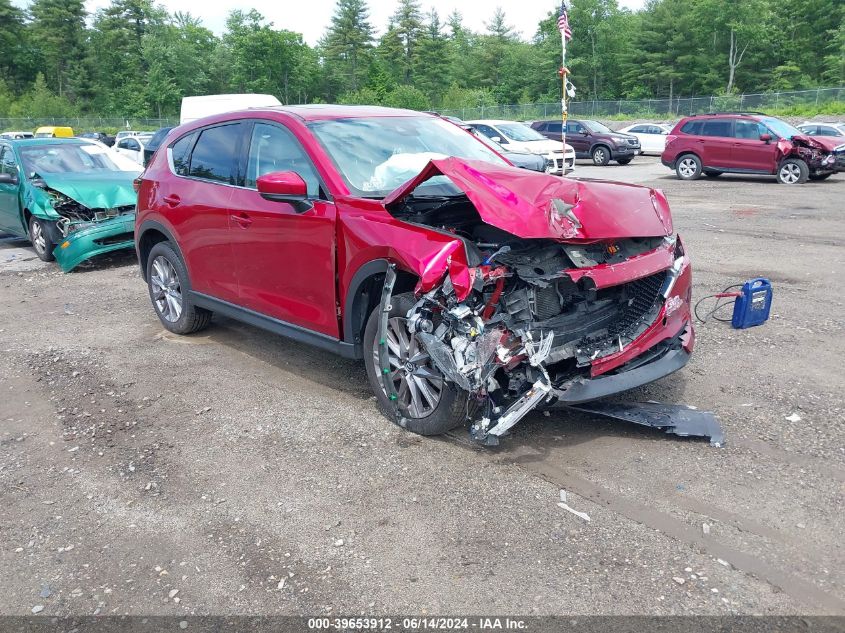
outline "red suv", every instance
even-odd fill
[[[845,144],[830,139],[808,136],[782,120],[757,113],[720,113],[693,116],[682,119],[667,136],[665,149],[661,158],[663,165],[674,169],[681,180],[696,180],[703,174],[709,177],[716,177],[728,173],[775,175],[779,182],[786,184],[804,183],[808,180],[824,180],[837,171],[845,168]]]
[[[592,400],[653,381],[683,367],[692,351],[694,338],[690,315],[691,269],[662,192],[633,185],[570,180],[518,169],[461,128],[434,116],[404,110],[326,105],[255,109],[205,118],[172,130],[140,178],[136,230],[137,251],[154,309],[166,330],[185,335],[207,326],[214,312],[362,361],[383,412],[407,429],[422,434],[442,433],[469,419],[476,437],[494,441],[534,407]]]

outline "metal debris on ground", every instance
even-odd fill
[[[655,428],[663,429],[666,433],[670,433],[683,437],[709,437],[711,446],[722,447],[725,441],[724,431],[713,413],[703,411],[684,405],[675,405],[652,402],[628,403],[622,404],[596,401],[588,403],[570,405],[569,408],[587,413],[591,413]]]

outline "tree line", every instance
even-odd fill
[[[365,0],[337,0],[333,16],[317,46],[309,46],[300,34],[271,23],[256,10],[231,10],[220,37],[204,26],[199,18],[183,12],[170,13],[150,0],[112,0],[110,5],[88,16],[82,0],[33,0],[25,10],[0,0],[0,118],[73,116],[81,113],[108,116],[158,117],[176,114],[183,96],[235,92],[270,93],[285,103],[325,102],[368,103],[420,109],[446,109],[510,103],[555,102],[560,99],[561,42],[554,2],[533,33],[517,34],[500,8],[492,7],[482,33],[467,28],[458,10],[445,17],[425,8],[420,0],[396,0],[395,11],[378,35]],[[569,14],[573,37],[568,46],[567,62],[579,99],[638,99],[798,89],[845,85],[845,4],[840,0],[649,0],[641,11],[622,9],[616,0],[572,0]]]

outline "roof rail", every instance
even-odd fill
[[[724,111],[720,112],[709,112],[697,113],[690,116],[709,116],[732,115],[754,115],[767,116],[767,114],[763,112],[753,111]]]

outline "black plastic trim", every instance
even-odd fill
[[[357,270],[350,283],[343,305],[343,340],[348,344],[354,345],[359,349],[357,357],[363,357],[360,351],[361,341],[356,341],[356,335],[360,328],[356,328],[355,318],[357,306],[355,300],[363,284],[373,276],[386,273],[389,263],[386,259],[377,259],[366,263]],[[365,321],[369,315],[363,315]]]
[[[612,395],[653,382],[683,368],[688,362],[691,355],[682,348],[670,350],[658,360],[615,375],[588,379],[580,379],[564,390],[555,389],[552,394],[558,399],[553,406],[565,406],[569,404],[587,402]]]
[[[147,230],[156,230],[165,235],[170,244],[176,251],[185,266],[190,279],[190,271],[187,271],[187,263],[176,240],[170,230],[160,223],[154,220],[145,220],[137,230],[135,238],[135,246],[142,278],[146,281],[146,271],[141,257],[140,246],[141,239]]]
[[[334,338],[330,336],[279,320],[240,306],[194,291],[190,291],[191,300],[198,306],[225,316],[288,338],[326,350],[347,358],[360,358],[356,354],[356,346]]]

